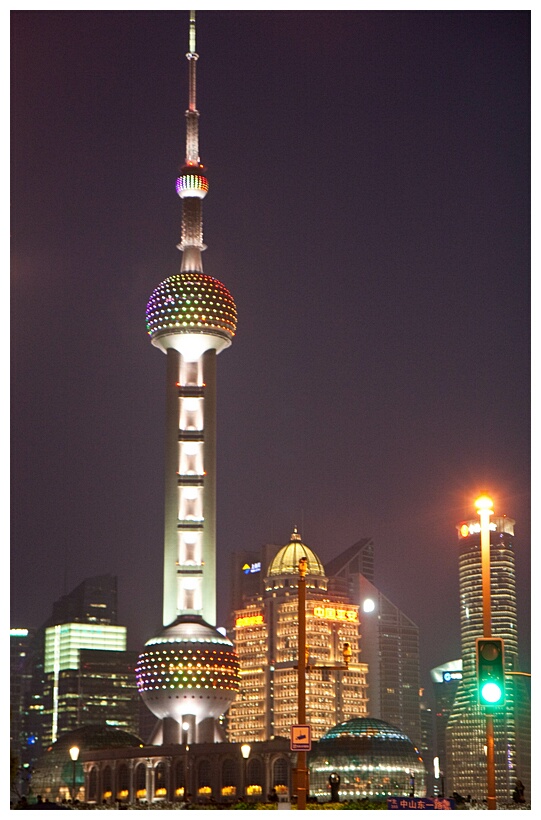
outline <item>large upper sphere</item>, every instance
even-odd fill
[[[173,275],[166,279],[153,291],[146,308],[146,324],[148,332],[154,342],[172,334],[209,334],[221,337],[226,344],[230,343],[236,332],[237,314],[235,303],[228,289],[221,283],[212,277],[199,272],[188,271]]]

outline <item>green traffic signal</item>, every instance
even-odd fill
[[[502,691],[501,687],[497,683],[490,682],[483,685],[480,691],[481,700],[486,703],[495,704],[499,702],[502,696]]]
[[[481,705],[490,706],[502,706],[505,702],[505,677],[504,662],[503,639],[490,637],[492,638],[477,638],[476,643],[477,665],[477,677],[479,701]]]

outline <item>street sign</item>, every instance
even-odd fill
[[[308,725],[295,725],[291,727],[290,744],[290,749],[293,751],[311,751],[311,727]]]
[[[407,797],[387,797],[387,810],[451,810],[455,809],[455,800],[448,798],[427,798]]]

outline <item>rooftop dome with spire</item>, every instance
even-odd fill
[[[322,563],[317,555],[308,547],[303,542],[296,526],[290,537],[290,542],[281,548],[271,563],[268,570],[268,576],[298,575],[298,568],[299,560],[303,557],[307,559],[307,576],[314,575],[325,577],[325,571]]]

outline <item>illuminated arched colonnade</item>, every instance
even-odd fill
[[[253,744],[249,759],[245,762],[242,757],[238,743],[199,744],[187,747],[180,745],[112,749],[86,752],[81,755],[85,779],[85,801],[93,803],[101,803],[168,802],[182,801],[185,793],[191,794],[193,802],[207,802],[211,800],[221,802],[234,801],[243,796],[246,784],[249,800],[265,800],[273,788],[291,790],[291,776],[295,755],[290,752],[288,739],[282,739]]]

